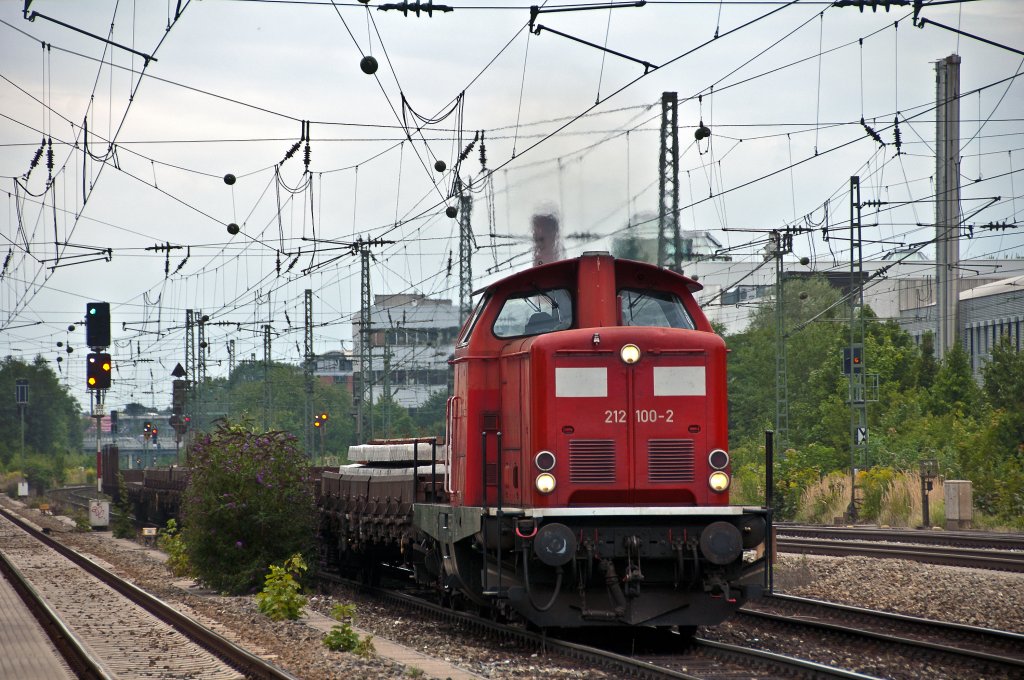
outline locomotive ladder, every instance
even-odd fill
[[[481,434],[481,459],[482,505],[483,513],[481,525],[482,542],[481,540],[482,556],[481,588],[483,594],[488,596],[507,597],[507,592],[502,587],[502,536],[503,504],[503,490],[501,482],[502,464],[502,434],[500,430],[495,433],[496,443],[496,458],[494,479],[496,488],[496,504],[495,513],[497,530],[496,545],[497,583],[493,587],[490,583],[488,564],[488,540],[487,519],[489,515],[487,499],[488,476],[487,449],[487,431],[483,430]]]

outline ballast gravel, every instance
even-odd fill
[[[54,537],[81,552],[96,557],[105,566],[162,599],[172,603],[225,636],[305,680],[350,679],[430,678],[414,666],[407,667],[383,657],[362,658],[349,653],[329,651],[322,643],[322,633],[300,621],[274,622],[259,613],[252,596],[227,597],[174,579],[156,552],[129,541],[113,540],[109,532],[75,533],[64,523],[33,510],[21,510],[32,522],[52,529]],[[860,557],[836,558],[782,554],[776,566],[775,585],[779,592],[906,614],[1024,633],[1024,575],[931,565],[901,560],[878,560]],[[475,634],[446,623],[424,620],[393,606],[367,601],[356,595],[311,595],[309,607],[326,614],[337,601],[356,603],[360,628],[379,638],[390,639],[484,678],[534,680],[604,679],[612,677],[600,669],[584,667],[572,659],[525,650],[512,643],[480,639]],[[16,505],[4,496],[0,496],[5,507]]]

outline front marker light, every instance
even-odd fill
[[[722,470],[728,466],[729,462],[729,456],[727,452],[722,449],[715,449],[710,452],[708,460],[709,460],[709,465],[715,470]]]
[[[537,476],[535,480],[535,486],[538,492],[545,494],[549,494],[555,490],[556,482],[554,475],[547,473],[542,473]]]
[[[553,453],[542,449],[535,457],[534,461],[537,468],[543,472],[550,472],[555,467],[556,459]]]
[[[728,474],[722,471],[715,471],[709,477],[709,485],[713,492],[720,493],[726,491],[730,484],[730,479]]]

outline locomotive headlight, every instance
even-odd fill
[[[627,364],[634,364],[639,361],[641,354],[639,347],[634,344],[625,344],[620,351],[620,358]]]
[[[554,491],[556,484],[555,476],[546,472],[538,475],[535,480],[535,486],[538,492],[545,494],[549,494]]]
[[[709,477],[709,485],[712,490],[717,493],[721,493],[728,489],[730,483],[730,479],[728,474],[722,471],[714,471]]]

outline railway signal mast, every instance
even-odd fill
[[[91,351],[87,356],[86,380],[93,407],[93,416],[96,420],[96,468],[97,491],[102,491],[101,464],[101,427],[104,409],[105,392],[111,385],[112,362],[110,354],[104,351],[110,346],[110,306],[108,302],[89,302],[86,306],[86,342]]]
[[[861,210],[864,204],[861,200],[861,186],[859,176],[850,176],[850,289],[848,294],[849,314],[849,345],[844,349],[843,368],[848,380],[848,404],[850,408],[850,459],[851,486],[848,518],[851,523],[856,521],[858,512],[856,488],[856,477],[858,465],[867,462],[868,441],[867,403],[878,400],[878,374],[867,374],[864,344],[865,335],[864,308],[864,284]]]

